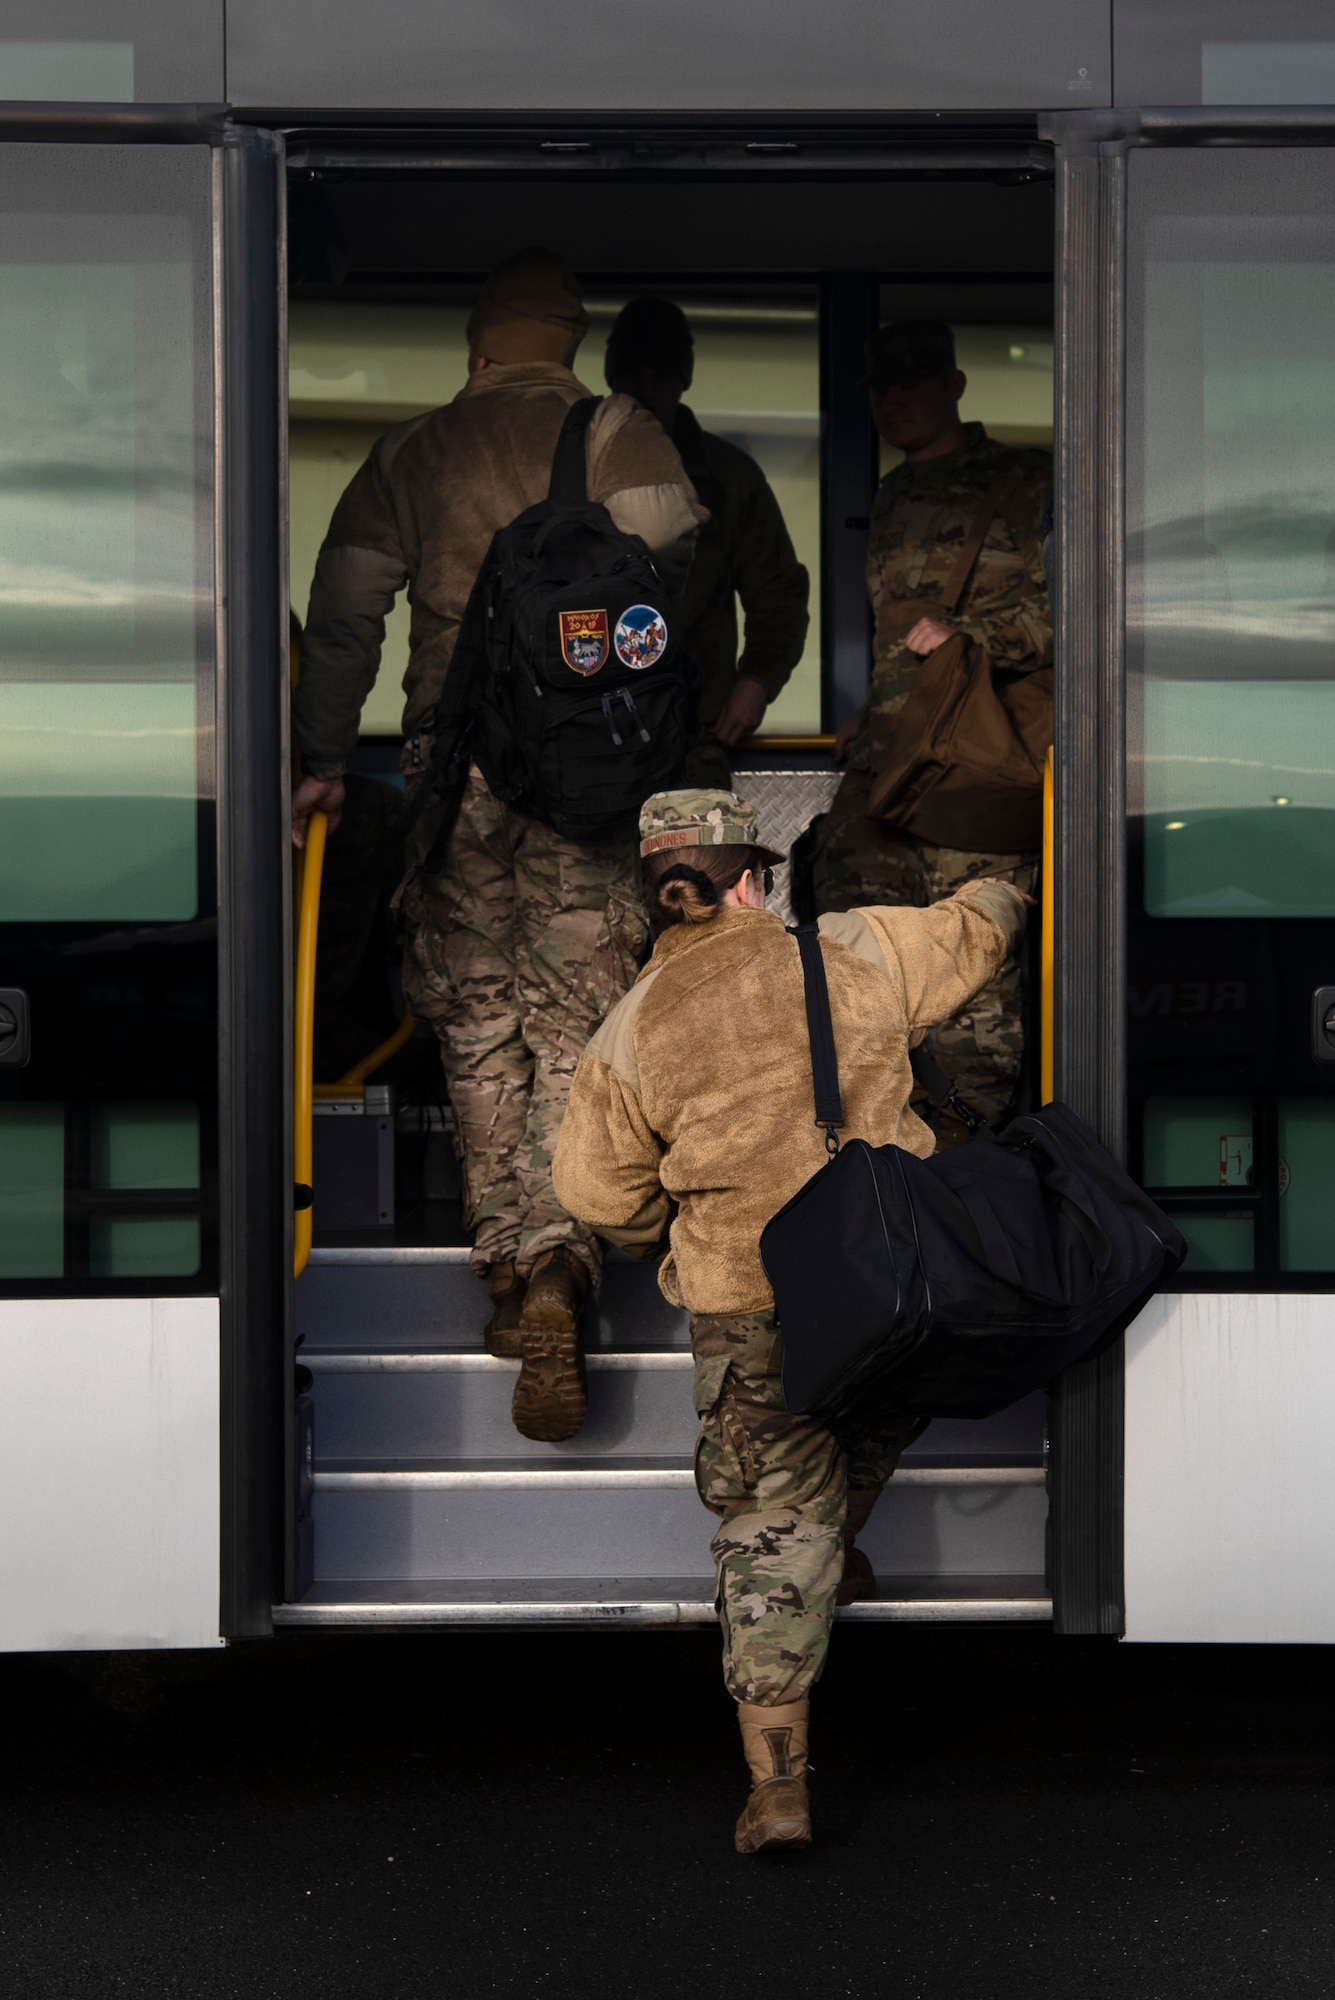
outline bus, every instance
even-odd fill
[[[831,733],[864,699],[870,642],[862,556],[878,461],[864,385],[866,337],[886,317],[947,318],[971,383],[963,414],[1055,452],[1056,712],[1043,953],[1033,961],[1032,1036],[1056,1095],[1086,1119],[1184,1229],[1187,1263],[1116,1344],[988,1423],[935,1422],[908,1452],[867,1533],[878,1593],[838,1614],[853,1621],[1050,1621],[1058,1633],[1201,1642],[1335,1640],[1335,1488],[1326,1468],[1335,1350],[1335,33],[1319,0],[867,0],[818,11],[792,0],[553,9],[534,0],[43,0],[9,0],[0,61],[0,1648],[207,1647],[299,1629],[707,1623],[714,1615],[707,1524],[692,1487],[687,1330],[644,1268],[613,1259],[589,1322],[590,1419],[568,1446],[530,1445],[508,1423],[512,1365],[484,1353],[485,1287],[469,1273],[447,1104],[381,988],[371,1051],[317,1063],[318,895],[288,843],[290,630],[332,502],[377,433],[460,386],[466,310],[486,269],[526,243],[551,244],[582,274],[593,324],[584,377],[597,384],[599,326],[644,288],[680,299],[696,328],[699,414],[759,457],[779,496],[820,604],[806,656],[738,766],[767,840],[786,847],[832,795]],[[392,621],[355,768],[392,805],[402,631]]]

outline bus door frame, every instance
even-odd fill
[[[1125,649],[1126,159],[1133,147],[1335,145],[1335,109],[1265,107],[1088,110],[1042,116],[1038,132],[1056,153],[1056,531],[1055,1094],[1088,1122],[1116,1158],[1127,1158]],[[1122,1340],[1065,1372],[1053,1395],[1050,1432],[1050,1579],[1057,1632],[1119,1636],[1125,1631],[1123,1561],[1124,1369]]]

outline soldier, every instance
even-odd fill
[[[999,877],[1031,892],[1037,873],[1038,855],[948,849],[869,818],[867,808],[880,751],[890,740],[922,659],[960,630],[986,645],[993,665],[1024,674],[1052,662],[1052,622],[1043,564],[1041,522],[1051,495],[1051,459],[1045,451],[998,444],[978,422],[962,423],[957,406],[967,383],[956,366],[953,334],[943,321],[888,324],[868,343],[869,381],[876,429],[906,457],[881,483],[875,499],[868,546],[867,578],[875,619],[870,697],[859,715],[840,729],[834,754],[850,766],[817,837],[813,874],[817,908],[836,911],[873,903],[929,904],[977,877]],[[967,1009],[936,1031],[936,1054],[964,1100],[993,1125],[1003,1120],[1014,1096],[1023,1049],[1020,969],[1013,957]],[[921,601],[940,594],[998,471],[1012,467],[1014,476],[950,619],[920,615]],[[938,1140],[949,1145],[968,1135],[949,1112],[938,1115]]]
[[[788,1412],[780,1385],[781,1343],[758,1245],[763,1226],[825,1161],[824,1138],[812,1119],[812,1071],[800,957],[780,918],[764,909],[769,867],[784,858],[758,844],[755,811],[733,793],[684,790],[654,795],[640,814],[641,848],[649,904],[665,927],[637,984],[614,1008],[580,1060],[556,1154],[555,1183],[562,1200],[609,1239],[642,1256],[661,1256],[660,1289],[691,1312],[695,1407],[701,1419],[695,1479],[702,1502],[721,1520],[712,1540],[727,1686],[736,1701],[753,1788],[735,1830],[740,1853],[802,1847],[811,1839],[806,1779],[809,1693],[824,1663],[835,1599],[865,1592],[870,1566],[850,1563],[849,1550],[915,1425],[907,1419],[880,1419],[862,1435],[836,1437],[820,1419]],[[872,908],[819,920],[848,1136],[930,1154],[932,1135],[910,1109],[909,1042],[956,1011],[995,974],[1024,926],[1024,898],[1007,884],[977,881],[930,909]]]
[[[657,417],[674,441],[710,519],[702,529],[678,615],[679,643],[703,674],[698,733],[683,774],[683,784],[727,787],[731,782],[730,751],[759,728],[765,712],[801,658],[808,624],[809,579],[797,558],[779,506],[760,466],[734,443],[703,430],[682,397],[693,380],[693,335],[682,309],[666,299],[645,295],[631,300],[616,320],[607,343],[605,373],[610,388],[634,397]],[[745,623],[744,645],[739,661],[736,601],[740,597]]]
[[[551,1155],[578,1053],[608,1008],[632,981],[646,938],[631,844],[578,845],[497,800],[474,768],[442,866],[406,889],[405,991],[414,1013],[435,1027],[460,1137],[473,1271],[488,1278],[493,1308],[486,1336],[491,1353],[523,1356],[511,1414],[525,1436],[548,1441],[571,1436],[584,1418],[583,1307],[603,1268],[597,1236],[563,1209],[551,1189]],[[293,840],[301,846],[310,812],[321,806],[336,827],[361,708],[377,672],[387,611],[406,584],[412,613],[403,763],[411,795],[428,767],[433,717],[471,587],[495,533],[547,494],[553,455],[568,408],[589,394],[570,369],[587,323],[576,279],[552,253],[531,249],[493,271],[468,325],[469,380],[451,404],[392,429],[376,445],[339,502],[317,564],[293,709],[293,730],[307,773],[292,799]],[[702,510],[662,426],[624,395],[601,403],[587,431],[588,497],[606,505],[617,527],[646,541],[671,587],[681,587]]]

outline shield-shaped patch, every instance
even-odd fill
[[[605,609],[559,612],[559,621],[561,652],[566,664],[579,674],[589,676],[599,671],[609,655],[609,636],[608,615]]]

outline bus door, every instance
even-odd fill
[[[266,1626],[274,1591],[285,1237],[290,1193],[283,1134],[282,694],[277,428],[278,149],[266,136],[133,110],[91,120],[38,108],[0,119],[0,1521],[0,1648],[209,1645]]]
[[[1327,113],[1213,110],[1170,114],[1089,114],[1054,121],[1062,188],[1062,689],[1058,719],[1058,1093],[1086,1112],[1183,1229],[1191,1249],[1171,1293],[1152,1302],[1118,1352],[1073,1372],[1057,1401],[1057,1602],[1071,1629],[1124,1631],[1131,1639],[1335,1640],[1334,1501],[1325,1467],[1335,1388],[1335,281],[1335,120]]]

